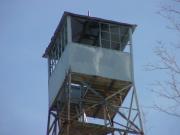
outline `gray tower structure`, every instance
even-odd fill
[[[47,130],[47,135],[119,135],[129,135],[134,134],[139,135],[143,135],[143,127],[141,117],[136,90],[134,82],[133,63],[133,55],[132,34],[137,26],[135,25],[129,24],[93,17],[75,14],[74,13],[64,12],[60,22],[43,56],[43,57],[48,59],[48,80],[49,102],[49,108]]]

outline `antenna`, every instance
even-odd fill
[[[90,16],[90,11],[88,9],[88,16]]]

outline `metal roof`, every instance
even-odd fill
[[[46,49],[44,54],[43,55],[44,58],[47,58],[48,54],[49,51],[51,47],[54,43],[58,32],[61,30],[62,26],[64,23],[65,18],[68,16],[80,18],[89,20],[99,22],[114,24],[119,25],[130,27],[132,27],[133,28],[133,32],[134,30],[135,29],[137,25],[136,24],[132,24],[120,22],[106,19],[104,19],[96,17],[89,16],[85,15],[81,15],[65,11],[55,31],[53,36],[52,37],[50,42],[47,48]]]

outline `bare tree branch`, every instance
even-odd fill
[[[157,105],[154,105],[154,109],[165,113],[172,116],[179,117],[180,117],[180,114],[178,113],[176,113],[166,108],[166,109],[163,108]]]
[[[160,71],[164,74],[165,78],[162,80],[156,81],[152,87],[152,92],[154,93],[161,98],[167,100],[168,104],[174,104],[165,109],[163,106],[159,105],[156,103],[153,108],[157,110],[165,113],[169,115],[175,116],[179,118],[180,118],[180,107],[180,61],[179,57],[176,57],[179,55],[180,43],[178,43],[178,46],[168,46],[161,41],[158,41],[158,46],[155,47],[154,53],[157,57],[159,62],[155,63],[151,63],[146,65],[146,70],[151,71],[155,70]],[[180,6],[180,0],[171,0],[171,4],[167,5],[163,6],[161,6],[161,10],[159,12],[160,15],[164,17],[169,21],[171,25],[168,27],[174,30],[180,34],[180,10],[174,7],[177,5]],[[170,5],[172,4],[176,4],[174,5]]]

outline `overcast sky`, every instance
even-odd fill
[[[167,21],[156,13],[159,9],[160,5],[164,2],[168,3],[168,0],[140,0],[136,1],[128,0],[113,0],[109,1],[103,0],[51,0],[0,0],[0,135],[45,135],[46,131],[48,106],[47,68],[47,64],[46,60],[42,58],[42,54],[47,46],[64,11],[69,11],[74,13],[87,15],[89,9],[92,16],[135,24],[139,25],[138,26],[133,36],[135,78],[141,107],[152,105],[154,101],[158,101],[149,90],[149,85],[152,81],[162,77],[161,75],[153,74],[145,71],[144,66],[150,61],[155,61],[155,57],[153,53],[153,48],[158,40],[162,40],[167,42],[176,40],[176,38],[170,30],[166,29]],[[144,109],[147,121],[145,127],[148,135],[178,135],[180,132],[180,119],[175,118],[162,113],[157,112],[150,109]]]

